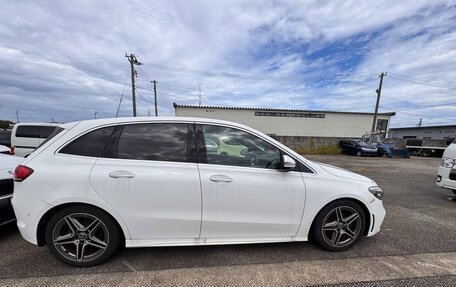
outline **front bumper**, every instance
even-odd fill
[[[374,201],[370,203],[370,217],[371,215],[369,229],[367,235],[368,237],[372,236],[376,234],[381,230],[381,226],[384,220],[386,213],[382,201],[377,199],[374,199]]]
[[[436,178],[436,184],[441,187],[449,189],[456,190],[456,180],[454,180],[450,179],[450,176],[454,178],[454,174],[456,174],[456,170],[453,166],[453,168],[454,169],[441,166],[439,166]],[[452,176],[450,175],[453,174]]]
[[[11,205],[11,199],[12,195],[13,194],[9,195],[0,196],[0,226],[13,222],[14,222],[15,219],[15,215],[13,209]]]

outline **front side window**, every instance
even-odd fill
[[[137,124],[125,125],[118,141],[117,158],[126,159],[162,161],[185,162],[189,161],[188,150],[188,125],[184,123],[154,123],[150,124]]]
[[[212,164],[238,166],[272,169],[280,169],[281,163],[281,157],[280,150],[271,144],[249,133],[236,129],[220,126],[202,125],[202,131],[207,152],[207,163]],[[216,143],[215,147],[208,143]]]

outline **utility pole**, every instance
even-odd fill
[[[133,113],[133,116],[136,117],[136,105],[135,86],[135,78],[137,73],[136,72],[134,68],[134,65],[142,65],[136,58],[135,54],[129,54],[131,55],[125,54],[125,56],[128,60],[130,62],[131,70],[132,91]]]
[[[418,127],[421,127],[422,126],[422,122],[423,118],[420,118],[418,125]]]
[[[377,96],[376,106],[374,116],[372,127],[372,131],[373,133],[376,129],[377,123],[377,119],[379,104],[380,100],[381,92],[383,81],[384,76],[388,75],[387,74],[386,72],[382,72],[379,76],[380,77],[379,88],[376,90]]]
[[[199,89],[199,106],[201,106],[201,83],[198,83]]]
[[[16,111],[17,123],[21,122],[19,120],[19,113],[17,109]]]
[[[157,82],[158,81],[154,80],[150,82],[153,83],[154,87],[154,100],[155,110],[155,114],[156,118],[158,116],[157,101],[157,97],[156,86]]]
[[[98,112],[96,110],[94,113],[94,119],[97,119],[97,116]]]

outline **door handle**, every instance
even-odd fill
[[[113,171],[109,173],[109,176],[112,178],[134,178],[135,176],[134,174],[128,171],[116,170],[118,171]]]
[[[224,182],[228,183],[233,181],[234,180],[230,177],[225,175],[216,175],[218,174],[210,176],[210,180],[214,182]]]

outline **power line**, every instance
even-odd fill
[[[421,81],[406,77],[396,75],[392,74],[394,75],[390,75],[391,78],[396,80],[412,82],[416,84],[428,86],[434,87],[438,87],[442,89],[451,89],[456,87],[453,87],[441,84],[436,84],[428,82],[425,82]]]
[[[219,72],[198,70],[168,66],[156,64],[149,64],[147,65],[155,69],[171,72],[192,74],[201,76],[218,77],[242,79],[267,80],[295,80],[300,81],[306,79],[310,79],[312,76],[283,76],[263,75],[243,74],[235,73]],[[338,74],[329,75],[328,77],[333,78],[339,78],[343,79],[348,78],[362,78],[371,77],[371,74],[364,74],[366,75],[358,74],[359,75],[353,74],[342,73]]]
[[[395,73],[393,73],[393,76],[399,77],[411,80],[412,81],[422,82],[423,83],[433,85],[439,85],[444,87],[448,87],[448,86],[456,88],[456,86],[449,85],[448,83],[439,81],[431,81],[420,79],[415,78],[408,76],[403,75]]]
[[[136,90],[142,99],[146,102],[150,104],[154,104],[155,103],[151,102],[144,97],[146,96],[143,96],[141,92],[137,89],[138,90]]]
[[[410,111],[424,109],[438,107],[446,106],[451,105],[456,105],[456,102],[451,102],[453,103],[438,104],[436,105],[426,106],[411,108],[410,109],[398,110],[401,112],[406,111]]]

